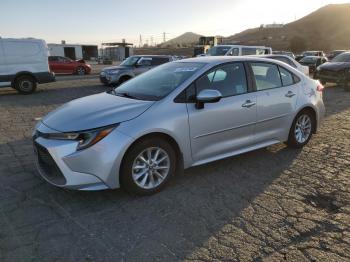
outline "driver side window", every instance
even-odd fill
[[[195,83],[197,95],[201,91],[205,89],[212,89],[217,90],[221,93],[223,97],[227,97],[247,93],[248,90],[244,65],[241,63],[235,63],[231,64],[228,64],[217,68],[204,75],[198,79]]]
[[[137,64],[140,66],[151,66],[152,62],[152,58],[141,58],[138,62]]]

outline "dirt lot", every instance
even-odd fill
[[[36,94],[29,96],[19,95],[10,89],[0,89],[0,261],[176,261],[180,260],[201,261],[350,261],[350,92],[345,92],[340,88],[327,88],[325,95],[327,117],[323,126],[313,138],[310,144],[302,150],[291,150],[281,144],[188,170],[183,175],[176,177],[164,191],[151,197],[136,197],[128,195],[121,190],[97,192],[75,192],[55,188],[36,176],[30,136],[36,117],[40,117],[62,104],[75,98],[105,91],[95,78],[86,80],[62,81],[41,86]]]

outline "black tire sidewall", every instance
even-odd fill
[[[313,133],[313,131],[315,128],[315,121],[314,116],[308,111],[304,110],[300,112],[297,115],[294,120],[291,128],[289,133],[289,137],[287,143],[288,146],[295,148],[301,148],[305,146],[309,142],[312,137]],[[296,140],[295,135],[295,129],[296,123],[300,116],[302,116],[303,115],[307,115],[310,117],[311,121],[311,132],[308,138],[304,143],[300,143]]]
[[[138,142],[129,149],[126,153],[122,162],[120,170],[120,182],[123,189],[128,192],[133,194],[142,195],[151,195],[158,192],[164,188],[172,176],[174,176],[176,169],[176,153],[172,146],[168,142],[163,139],[149,138]],[[170,168],[168,176],[165,179],[159,186],[153,189],[144,189],[139,187],[134,181],[132,177],[132,166],[135,159],[141,152],[150,147],[159,147],[165,151],[166,151],[170,159]]]
[[[19,76],[15,81],[14,85],[16,90],[20,93],[23,94],[31,94],[35,91],[37,86],[36,83],[35,79],[31,76]],[[23,82],[24,81],[30,81],[32,84],[32,89],[28,90],[22,90],[21,87],[21,82]]]

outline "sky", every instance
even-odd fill
[[[218,35],[229,36],[249,28],[257,27],[262,24],[279,23],[288,23],[300,18],[312,12],[325,5],[335,3],[345,3],[350,1],[332,0],[266,0],[262,1],[244,0],[216,0],[212,1],[200,0],[178,0],[174,1],[160,0],[70,0],[0,0],[0,36],[17,38],[26,37],[44,38],[48,43],[60,43],[62,39],[69,43],[96,44],[112,41],[120,41],[124,39],[137,45],[141,34],[143,43],[150,42],[153,38],[153,43],[160,43],[164,40],[162,33],[166,32],[166,39],[172,38],[189,31],[204,35]]]

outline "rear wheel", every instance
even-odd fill
[[[16,78],[14,82],[14,87],[19,93],[24,94],[30,94],[34,92],[35,91],[37,86],[36,81],[32,76],[28,75],[24,75]]]
[[[304,110],[298,114],[294,120],[289,134],[289,138],[286,144],[290,147],[297,148],[301,148],[308,143],[312,136],[315,126],[315,120],[313,115],[310,111],[306,110]]]
[[[121,169],[121,177],[120,177],[122,186],[126,191],[140,195],[151,195],[161,190],[175,173],[176,153],[170,144],[164,140],[160,139],[153,138],[144,140],[136,144],[129,149],[124,158]]]
[[[78,67],[76,71],[77,74],[80,75],[85,75],[86,73],[86,71],[84,67]]]

